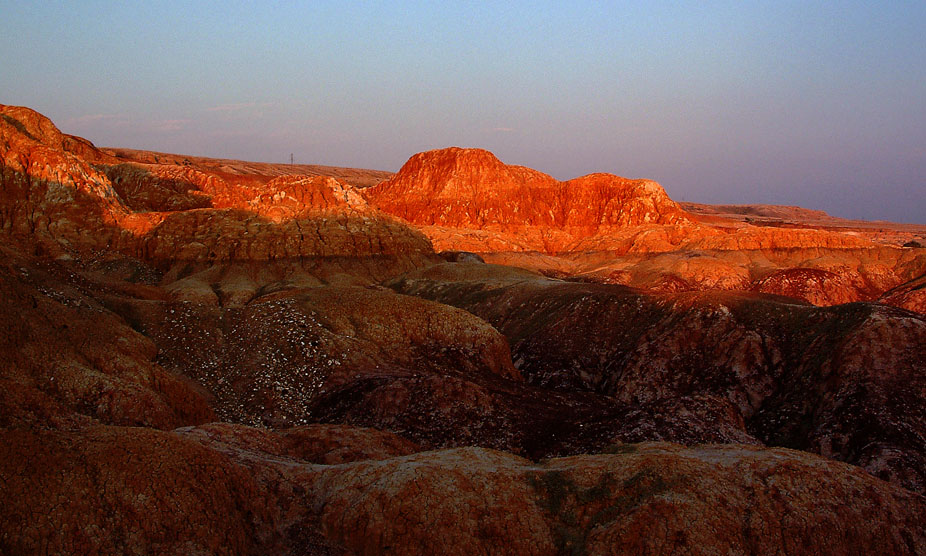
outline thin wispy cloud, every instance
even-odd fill
[[[514,128],[506,127],[496,127],[491,129],[491,131],[499,133],[508,133],[513,132],[516,130]]]
[[[235,103],[223,104],[207,108],[206,111],[211,112],[223,112],[227,113],[232,112],[237,112],[254,108],[264,108],[272,106],[272,103],[266,102],[259,103],[255,102],[248,102],[246,103]]]
[[[132,118],[122,114],[97,113],[84,115],[64,120],[64,128],[80,132],[89,132],[110,129],[123,129],[128,127],[139,130],[148,130],[152,132],[174,132],[188,129],[194,122],[190,119],[181,118],[165,119],[144,119]]]
[[[152,121],[151,124],[152,129],[163,132],[178,131],[185,129],[192,121],[188,119],[171,119],[167,120],[160,120]]]
[[[97,114],[88,114],[68,119],[63,122],[67,125],[74,125],[95,123],[102,122],[124,122],[128,120],[126,116],[118,114],[113,114],[99,113]]]
[[[259,132],[252,130],[212,130],[205,133],[207,137],[221,138],[255,137],[259,135]]]

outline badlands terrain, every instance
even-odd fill
[[[677,554],[926,554],[926,226],[848,221],[796,207],[679,205],[656,182],[597,173],[562,182],[526,167],[507,165],[485,150],[450,148],[416,154],[396,173],[330,167],[258,163],[96,147],[26,107],[0,107],[0,554],[276,554],[309,555],[440,554]]]

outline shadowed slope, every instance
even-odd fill
[[[728,423],[741,422],[745,431],[765,442],[813,451],[863,466],[882,477],[922,492],[926,487],[926,438],[919,432],[926,429],[926,362],[920,346],[926,345],[926,321],[919,315],[894,308],[860,303],[822,309],[778,297],[738,293],[690,293],[646,296],[622,286],[572,283],[515,275],[497,266],[447,263],[441,273],[429,268],[392,282],[393,289],[461,307],[487,320],[509,339],[515,365],[529,383],[563,391],[586,390],[607,395],[622,403],[643,405],[705,396],[712,412],[688,412],[691,423],[729,412]]]

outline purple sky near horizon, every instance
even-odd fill
[[[755,2],[492,3],[418,4],[391,2],[357,5],[329,2],[267,4],[154,2],[143,4],[88,2],[32,5],[0,0],[0,103],[27,105],[50,117],[64,132],[80,135],[99,145],[284,163],[293,152],[297,162],[396,170],[415,152],[455,145],[490,149],[504,162],[526,165],[563,179],[599,171],[658,180],[673,199],[696,202],[790,204],[825,210],[836,216],[926,223],[926,32],[926,2]]]

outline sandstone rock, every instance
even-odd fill
[[[590,251],[562,253],[557,256],[522,252],[486,253],[482,255],[488,262],[530,269],[543,274],[569,280],[627,285],[641,290],[659,293],[689,291],[722,290],[752,290],[789,296],[822,305],[874,300],[883,292],[915,276],[921,275],[926,266],[926,258],[920,257],[910,250],[882,246],[860,249],[810,247],[751,250],[740,251],[724,249],[698,250],[674,250],[661,252],[616,254],[608,251]]]
[[[881,297],[879,301],[886,304],[904,308],[913,311],[921,313],[926,313],[926,274],[890,290]]]
[[[280,550],[279,542],[275,537],[275,512],[250,476],[224,456],[174,434],[138,428],[94,427],[77,432],[0,431],[0,495],[4,501],[0,508],[0,548],[11,554],[90,554],[257,554]]]
[[[478,448],[464,448],[381,459],[355,459],[335,465],[314,465],[289,452],[280,434],[224,424],[170,432],[100,427],[71,432],[2,431],[0,532],[4,547],[16,553],[65,552],[292,554],[422,554],[439,545],[442,553],[552,554],[557,553],[657,554],[673,549],[693,554],[737,553],[776,554],[784,546],[807,552],[918,554],[926,545],[922,523],[926,508],[923,497],[881,481],[853,467],[801,452],[736,445],[686,448],[666,443],[620,444],[599,455],[584,455],[535,463],[509,454]],[[374,438],[378,433],[357,431],[361,437]]]
[[[746,225],[722,219],[709,222],[691,216],[668,197],[662,187],[650,180],[631,180],[608,174],[592,174],[564,182],[528,168],[503,164],[486,150],[453,148],[417,153],[391,178],[365,192],[373,204],[418,226],[428,235],[438,250],[460,250],[478,252],[515,251],[537,251],[548,253],[600,251],[615,254],[702,250],[786,249],[808,247],[844,248],[870,246],[870,241],[857,235],[821,230]]]
[[[776,554],[781,546],[800,546],[800,552],[834,551],[848,554],[881,551],[915,555],[925,541],[920,523],[926,508],[924,498],[876,479],[853,467],[797,451],[740,445],[684,447],[663,443],[621,444],[610,447],[606,454],[577,456],[534,463],[511,455],[476,447],[414,454],[404,457],[334,466],[306,466],[261,456],[252,444],[237,446],[190,431],[205,445],[223,450],[229,458],[248,467],[275,491],[304,499],[290,506],[293,518],[313,507],[320,513],[304,521],[318,521],[328,541],[361,554],[420,554],[439,542],[443,554],[483,552],[522,554],[586,553],[621,554],[662,553],[672,549],[692,554],[737,553]]]
[[[123,308],[125,316],[160,347],[159,363],[196,380],[213,393],[219,417],[236,422],[282,426],[305,423],[310,416],[313,401],[327,391],[352,381],[356,376],[394,374],[401,376],[436,373],[467,377],[487,373],[513,379],[520,378],[511,363],[507,343],[491,326],[464,311],[392,292],[358,287],[328,287],[270,293],[239,308],[178,303],[156,304],[145,302]]]
[[[422,554],[439,545],[443,554],[663,554],[675,552],[690,554],[779,554],[783,546],[788,552],[859,554],[873,553],[916,554],[926,547],[922,523],[926,505],[921,497],[879,481],[849,466],[791,450],[764,450],[743,446],[684,448],[664,443],[622,446],[616,455],[578,456],[535,464],[506,454],[471,448],[427,453],[380,462],[363,462],[319,471],[312,490],[317,505],[324,508],[321,518],[325,534],[359,554]]]
[[[122,199],[135,212],[173,212],[214,206],[214,197],[220,192],[227,192],[230,187],[221,177],[210,175],[184,166],[141,165],[122,163],[106,167],[105,172]]]
[[[787,445],[860,465],[877,476],[918,492],[926,492],[926,443],[919,431],[926,429],[926,412],[921,401],[926,397],[925,360],[920,346],[926,345],[926,320],[910,312],[871,304],[852,304],[827,309],[817,309],[792,315],[801,319],[801,325],[780,344],[786,349],[783,360],[795,362],[782,367],[781,382],[789,387],[781,388],[766,401],[752,422],[756,435],[774,445]]]
[[[257,184],[265,183],[275,177],[295,175],[313,177],[317,176],[332,177],[343,183],[362,188],[374,185],[390,177],[393,172],[366,169],[348,168],[318,165],[270,163],[212,158],[187,155],[135,150],[123,148],[106,148],[101,150],[122,163],[151,164],[189,167],[205,173],[221,176],[227,180]]]
[[[226,423],[212,423],[207,425],[177,429],[184,436],[195,439],[208,446],[226,445],[236,450],[246,450],[271,456],[286,457],[305,462],[332,465],[365,460],[383,460],[412,454],[421,451],[419,446],[394,434],[375,429],[337,425],[316,424],[273,431]]]
[[[157,346],[99,303],[86,283],[73,272],[57,263],[48,262],[38,263],[5,247],[0,247],[0,350],[4,363],[0,369],[0,427],[69,427],[95,419],[104,423],[168,428],[212,420],[214,416],[201,393],[187,380],[171,373],[155,363]]]
[[[97,148],[88,141],[63,134],[46,118],[26,108],[0,106],[0,500],[0,552],[305,554],[452,553],[776,554],[780,552],[916,554],[924,550],[924,493],[926,489],[925,320],[914,312],[866,302],[814,307],[883,296],[882,301],[916,310],[926,259],[919,249],[892,247],[916,230],[880,231],[826,220],[817,227],[781,221],[783,212],[767,208],[732,216],[686,213],[655,183],[598,173],[564,182],[474,149],[448,149],[415,155],[397,175],[365,193],[376,176],[359,170],[325,178],[320,169]],[[852,467],[805,453],[759,447],[763,443],[797,448],[858,465]]]
[[[99,248],[107,246],[112,240],[112,234],[105,231],[128,212],[109,180],[82,158],[66,151],[64,137],[48,119],[26,108],[0,105],[0,229],[6,232],[34,236],[57,245],[81,244]]]
[[[542,242],[544,230],[557,229],[566,232],[562,239],[592,235],[603,229],[653,223],[669,224],[688,221],[685,214],[654,181],[631,180],[607,174],[593,174],[565,182],[559,182],[547,175],[527,168],[503,164],[489,152],[478,149],[450,148],[420,153],[412,157],[394,177],[366,191],[367,196],[381,209],[415,224],[477,230],[496,230],[515,235],[524,234],[532,235]]]
[[[61,133],[59,129],[46,117],[27,107],[0,105],[0,117],[6,125],[12,126],[23,136],[56,150],[65,151],[85,160],[93,162],[113,162],[114,158],[98,149],[89,141],[85,139]]]
[[[485,263],[485,260],[479,255],[475,253],[463,251],[445,251],[438,254],[440,257],[449,262],[472,263]]]
[[[460,306],[489,321],[508,337],[516,367],[531,384],[564,391],[587,390],[605,394],[632,407],[705,394],[732,404],[734,417],[724,421],[733,427],[739,418],[744,431],[765,442],[810,450],[859,465],[918,492],[926,488],[926,445],[915,431],[926,428],[926,410],[920,400],[926,398],[925,361],[918,346],[926,345],[926,321],[909,313],[861,303],[823,310],[777,298],[743,294],[687,293],[648,298],[625,287],[561,282],[539,279],[504,282],[450,279],[455,266],[447,265],[442,279],[431,280],[416,272],[391,284],[396,290]],[[687,412],[691,428],[707,428],[709,412]],[[721,404],[713,406],[718,416],[729,411]]]
[[[512,259],[511,253],[532,253],[519,261],[550,275],[610,282],[614,271],[627,272],[618,282],[654,292],[700,291],[707,289],[738,290],[753,289],[793,296],[823,305],[872,299],[924,269],[922,263],[915,269],[900,269],[897,255],[890,255],[894,262],[853,263],[854,254],[840,267],[819,261],[780,262],[801,250],[826,251],[839,261],[843,251],[869,249],[875,247],[862,231],[836,227],[825,213],[803,212],[791,207],[745,207],[765,215],[751,223],[715,217],[692,217],[672,201],[657,183],[645,180],[629,180],[606,174],[593,174],[565,182],[523,167],[505,165],[486,150],[451,148],[415,154],[396,175],[365,192],[373,204],[414,224],[429,237],[437,250],[502,254],[494,260]],[[576,262],[582,258],[605,259],[598,268],[553,269],[549,266],[570,266],[542,258],[552,253]],[[826,229],[782,225],[773,215],[821,219]],[[650,254],[631,266],[620,259]],[[736,262],[722,253],[742,255]]]
[[[281,176],[268,182],[180,165],[123,163],[85,143],[66,139],[48,119],[26,108],[0,106],[0,228],[31,241],[44,242],[54,254],[110,248],[148,260],[162,267],[178,260],[202,263],[316,257],[390,257],[404,260],[396,273],[403,272],[408,264],[421,266],[433,252],[427,238],[368,206],[356,188],[325,177]]]
[[[169,214],[158,213],[142,218],[140,214],[125,223],[139,232],[125,239],[122,249],[129,254],[138,254],[161,265],[182,261],[211,264],[241,261],[267,261],[316,257],[395,257],[419,265],[431,255],[432,249],[426,238],[404,226],[388,219],[358,217],[347,214],[333,214],[288,220],[276,223],[250,212],[234,210],[203,209]]]
[[[757,282],[755,290],[765,293],[772,293],[804,300],[815,305],[833,305],[852,302],[859,300],[860,294],[844,275],[817,269],[792,268],[778,271],[767,277]]]

